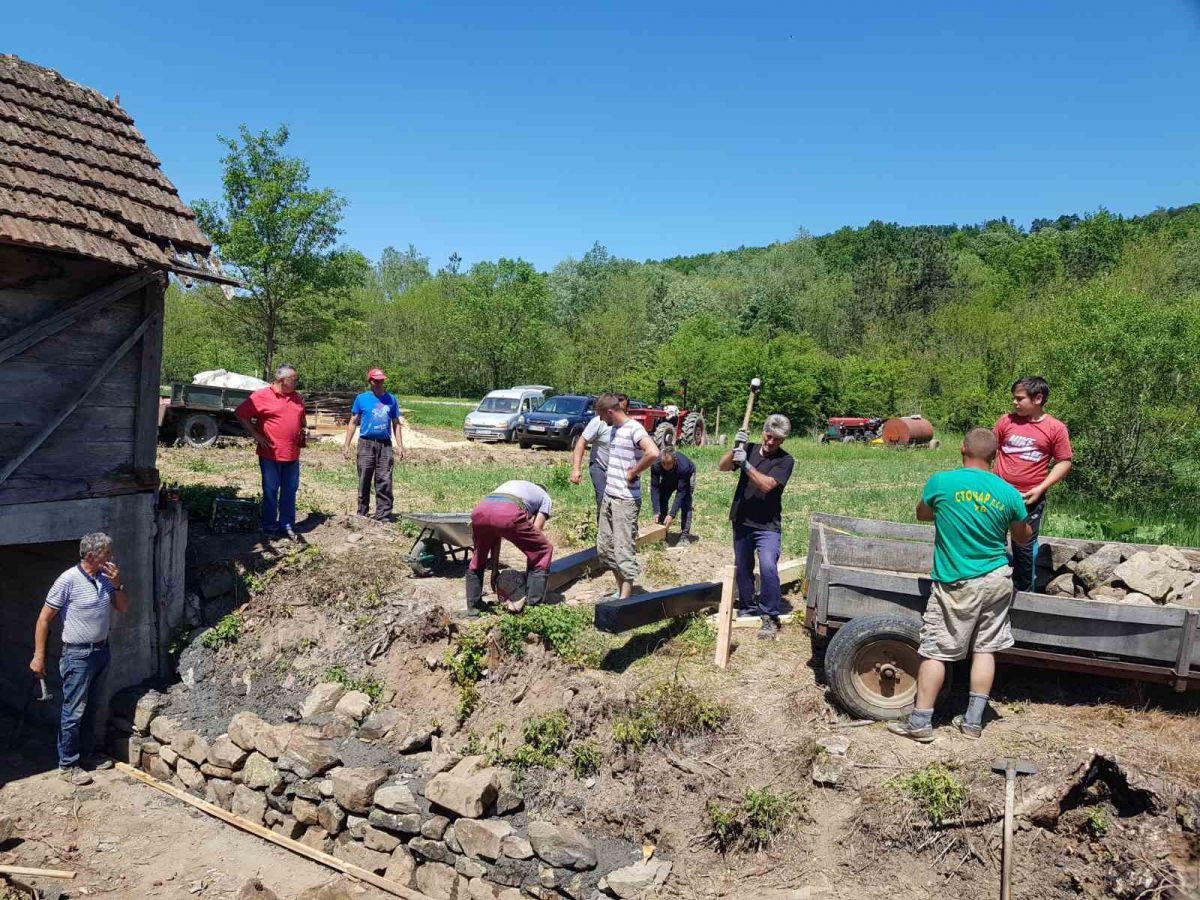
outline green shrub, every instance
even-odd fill
[[[728,719],[728,710],[722,705],[703,697],[687,684],[677,680],[652,685],[641,696],[640,705],[652,715],[657,724],[656,735],[658,740],[669,742],[678,738],[716,730]]]
[[[1107,833],[1110,827],[1110,821],[1109,816],[1105,808],[1098,806],[1094,806],[1089,809],[1083,825],[1091,837],[1096,840],[1103,838]]]
[[[638,751],[656,738],[657,734],[657,726],[653,716],[645,712],[633,714],[625,714],[615,717],[612,724],[612,735],[614,742],[620,749],[628,751]]]
[[[200,639],[203,646],[212,649],[217,649],[226,645],[236,643],[239,637],[244,623],[241,612],[237,610],[221,618],[217,624],[210,628],[202,634]]]
[[[742,832],[742,822],[736,808],[725,808],[713,802],[709,802],[707,810],[710,826],[711,834],[719,849],[723,851],[730,848],[740,839]]]
[[[969,793],[965,782],[944,765],[935,763],[917,771],[890,779],[884,785],[897,789],[917,802],[924,811],[933,827],[939,827],[949,818],[961,815]]]
[[[583,778],[598,772],[601,760],[601,752],[599,746],[594,741],[586,740],[572,744],[570,748],[571,765],[572,771],[576,778]]]
[[[507,653],[518,656],[523,655],[525,635],[536,634],[545,640],[552,651],[565,658],[572,659],[575,655],[579,638],[591,624],[591,612],[586,609],[558,604],[541,604],[525,608],[520,614],[506,614],[499,617],[500,647]]]
[[[724,807],[710,800],[707,809],[711,839],[722,852],[737,847],[748,849],[759,849],[767,846],[786,829],[794,813],[794,801],[790,797],[772,792],[768,787],[747,790],[740,805],[733,807]]]
[[[351,676],[340,664],[328,668],[324,671],[321,681],[341,684],[347,691],[354,690],[367,694],[373,702],[377,702],[383,694],[384,684],[372,674],[367,673],[357,677]]]
[[[524,722],[522,729],[523,744],[519,747],[505,760],[506,764],[519,771],[534,767],[554,768],[560,763],[562,752],[566,749],[571,728],[569,721],[562,710],[539,717],[531,717]]]

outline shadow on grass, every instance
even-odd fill
[[[597,667],[601,670],[616,673],[623,673],[634,663],[653,654],[664,645],[677,637],[687,629],[691,621],[690,617],[680,617],[636,630],[624,644],[609,649],[601,658]]]

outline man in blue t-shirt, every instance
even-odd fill
[[[343,453],[348,460],[356,427],[359,433],[357,457],[358,481],[358,516],[368,516],[372,486],[376,499],[375,520],[386,521],[390,517],[393,500],[392,477],[393,459],[392,440],[394,434],[396,445],[396,458],[403,460],[405,455],[400,418],[401,412],[397,400],[383,387],[387,376],[380,368],[373,368],[367,374],[369,389],[356,396],[351,409],[351,418],[346,431]]]

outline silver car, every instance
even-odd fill
[[[514,438],[516,423],[519,416],[537,409],[545,399],[545,394],[550,388],[538,385],[491,391],[466,418],[464,424],[464,433],[468,440],[512,442]]]

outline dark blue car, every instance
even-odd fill
[[[561,395],[549,398],[537,410],[519,416],[516,427],[516,438],[521,448],[528,448],[537,445],[569,449],[594,415],[595,396]]]

